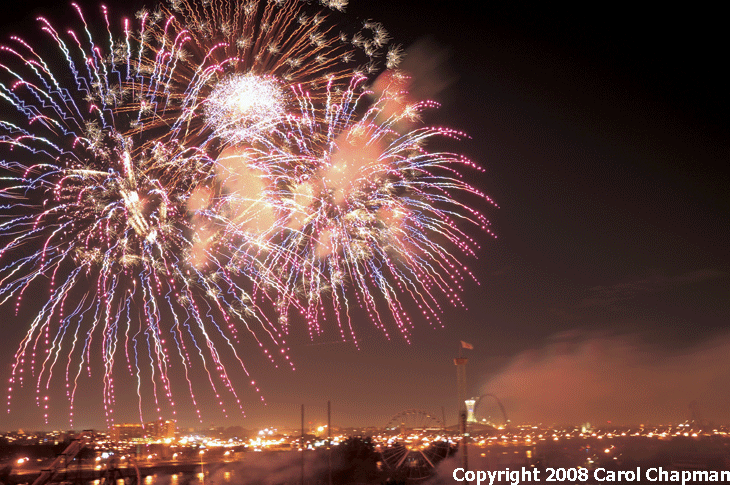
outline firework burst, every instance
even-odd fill
[[[240,408],[240,400],[224,360],[232,361],[248,373],[239,353],[240,321],[271,360],[274,354],[266,346],[283,346],[282,334],[268,321],[246,292],[223,271],[205,274],[185,262],[194,240],[186,205],[197,184],[206,178],[194,169],[206,159],[200,150],[165,142],[138,122],[151,111],[144,95],[145,82],[131,67],[135,52],[129,21],[123,21],[121,38],[114,40],[106,10],[101,10],[109,36],[108,46],[96,44],[88,30],[60,35],[48,20],[38,19],[65,62],[59,66],[48,62],[21,38],[14,37],[0,49],[3,55],[0,98],[15,113],[0,122],[0,144],[3,148],[2,211],[0,262],[0,305],[15,304],[17,315],[23,303],[38,306],[37,292],[47,291],[48,296],[33,320],[15,356],[8,394],[8,410],[14,389],[34,383],[37,403],[48,419],[48,397],[53,375],[63,374],[73,426],[74,402],[84,373],[92,374],[96,346],[100,346],[104,368],[104,406],[108,422],[113,422],[115,368],[124,368],[138,380],[140,420],[146,395],[140,380],[149,375],[156,414],[176,413],[169,370],[173,362],[181,363],[193,403],[197,401],[190,370],[201,365],[224,413],[224,394]],[[81,21],[86,26],[82,12],[76,8]]]
[[[386,72],[376,83],[377,91],[366,87],[367,77],[355,75],[344,91],[329,85],[325,102],[318,106],[302,88],[292,90],[301,112],[290,120],[287,141],[260,149],[251,144],[228,148],[216,159],[222,189],[216,213],[227,251],[231,251],[228,267],[245,275],[275,302],[281,325],[286,331],[291,311],[305,317],[312,337],[324,332],[320,323],[329,311],[333,313],[342,339],[358,342],[351,314],[364,314],[389,337],[391,324],[408,340],[413,326],[407,299],[421,311],[419,318],[440,326],[443,296],[453,305],[462,305],[459,296],[465,280],[474,278],[458,255],[475,256],[479,244],[466,233],[469,224],[489,233],[489,222],[481,212],[459,201],[465,195],[493,204],[490,198],[464,180],[463,170],[481,170],[473,162],[458,154],[427,151],[425,142],[434,137],[464,138],[464,133],[442,128],[419,126],[420,113],[436,103],[410,101],[403,87],[407,78],[403,73]]]
[[[409,100],[406,75],[393,69],[400,59],[400,47],[386,47],[390,37],[379,23],[367,21],[355,35],[341,34],[332,18],[345,4],[334,0],[323,3],[327,13],[309,11],[312,6],[295,0],[234,2],[173,0],[170,5],[138,13],[137,22],[121,21],[118,35],[102,8],[107,41],[97,44],[77,6],[83,30],[60,35],[46,19],[38,19],[64,62],[50,64],[25,41],[14,37],[2,48],[0,98],[15,113],[0,122],[0,146],[4,147],[0,233],[0,305],[15,305],[17,315],[29,295],[48,292],[14,357],[7,408],[15,388],[34,385],[38,403],[48,418],[48,394],[54,375],[63,374],[72,425],[75,398],[83,377],[96,367],[91,349],[102,348],[105,417],[111,423],[116,402],[115,377],[121,370],[136,378],[141,421],[145,397],[152,395],[158,417],[174,411],[172,364],[180,367],[193,403],[200,417],[192,374],[201,366],[224,414],[229,402],[242,405],[229,370],[231,363],[248,374],[242,355],[242,329],[271,362],[290,365],[286,340],[295,321],[304,320],[312,339],[324,333],[323,320],[334,317],[341,339],[358,343],[355,313],[364,315],[388,336],[398,332],[409,341],[414,322],[411,314],[438,327],[444,301],[458,306],[464,281],[473,278],[462,257],[475,255],[479,245],[469,234],[471,226],[489,232],[486,216],[461,199],[492,201],[464,179],[464,172],[481,169],[461,155],[427,149],[432,137],[464,138],[461,132],[421,124],[420,114],[436,103]],[[372,80],[380,58],[390,70]]]
[[[180,0],[151,12],[143,11],[139,15],[142,25],[140,40],[143,46],[139,56],[131,60],[135,70],[145,78],[141,101],[154,108],[138,121],[148,129],[164,126],[168,139],[217,155],[232,143],[267,141],[267,134],[278,127],[296,105],[288,102],[291,86],[306,84],[311,94],[323,95],[327,86],[334,81],[349,79],[354,72],[379,70],[377,60],[386,50],[389,36],[381,24],[366,21],[360,30],[352,35],[337,31],[338,25],[329,16],[344,8],[346,2],[332,1],[321,2],[331,11],[313,11],[299,0],[262,1],[252,0],[244,2],[222,1],[191,2]],[[399,59],[399,48],[393,45],[385,55],[388,66],[395,66]]]

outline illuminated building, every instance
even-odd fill
[[[161,420],[149,422],[144,425],[145,435],[148,439],[158,440],[167,439],[172,439],[175,437],[176,427],[176,422],[173,420]]]
[[[145,431],[142,425],[138,423],[125,423],[123,424],[115,424],[111,426],[109,436],[112,441],[127,441],[143,439],[145,435]]]

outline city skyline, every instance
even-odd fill
[[[352,0],[346,15],[354,24],[370,18],[383,23],[397,43],[401,45],[424,71],[414,74],[415,91],[442,103],[442,107],[424,115],[428,123],[464,131],[471,137],[447,147],[464,153],[487,170],[470,181],[498,202],[500,209],[484,207],[497,239],[480,234],[478,258],[465,261],[481,284],[464,283],[465,309],[444,306],[442,329],[418,320],[409,343],[396,334],[388,340],[376,327],[357,319],[360,349],[342,341],[332,321],[324,334],[311,340],[302,322],[293,321],[288,353],[298,369],[276,368],[249,342],[244,342],[251,379],[238,370],[231,378],[243,387],[242,405],[247,417],[230,408],[226,419],[207,393],[201,368],[193,378],[201,394],[202,422],[255,428],[278,415],[290,415],[296,425],[301,404],[315,417],[333,402],[333,425],[382,424],[401,410],[415,408],[438,415],[444,406],[448,422],[456,422],[456,373],[453,363],[462,340],[472,344],[467,371],[468,395],[497,394],[514,422],[652,423],[687,420],[693,400],[707,421],[729,422],[730,392],[720,386],[730,375],[723,365],[729,350],[730,285],[728,257],[728,147],[727,96],[722,87],[719,29],[698,26],[699,21],[720,22],[699,12],[663,12],[658,20],[648,13],[609,12],[599,19],[589,13],[525,7],[452,5],[439,1],[372,4]],[[50,429],[64,427],[69,415],[62,389],[53,389],[51,418],[45,426],[32,384],[15,392],[10,412],[0,420],[4,428]],[[2,379],[8,378],[11,360],[34,308],[31,303],[15,317],[10,306],[3,306]],[[76,404],[78,428],[104,428],[99,367]],[[40,3],[1,24],[2,43],[19,30],[14,21],[37,28],[32,19],[39,13],[76,24],[69,8]],[[114,422],[134,422],[138,415],[136,382],[120,373],[116,382],[118,399]],[[179,423],[200,425],[181,375],[173,373]],[[135,16],[130,4],[107,5],[114,16]],[[97,3],[82,3],[87,20],[98,15]],[[244,385],[253,378],[267,405]],[[157,416],[147,401],[142,413],[147,421]]]

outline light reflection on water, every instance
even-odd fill
[[[146,476],[142,480],[142,485],[236,485],[240,485],[235,480],[235,471],[225,471],[221,473],[216,473],[215,477],[211,477],[207,470],[204,478],[201,472],[195,473],[156,474]],[[85,485],[101,485],[101,480],[97,479],[92,481],[88,481]],[[121,478],[115,479],[115,485],[126,485],[125,480]]]
[[[213,477],[206,471],[204,478],[201,472],[195,473],[157,474],[145,476],[142,480],[142,485],[239,485],[235,480],[236,471],[225,471],[218,473]],[[89,482],[85,485],[101,485],[101,481],[97,479]],[[115,485],[126,485],[124,479],[119,478],[115,481]]]
[[[302,457],[299,453],[288,452],[272,453],[248,453],[233,461],[204,463],[204,477],[201,473],[201,467],[199,463],[182,464],[185,469],[176,473],[169,473],[175,471],[176,467],[157,469],[158,473],[145,475],[156,470],[140,468],[139,472],[141,476],[138,483],[132,469],[123,469],[123,475],[131,477],[124,481],[116,476],[113,485],[127,485],[134,482],[140,485],[237,485],[267,483],[281,483],[299,484],[301,480],[300,475],[301,471]],[[327,463],[320,457],[313,454],[307,457],[305,474],[310,477],[315,476]],[[104,485],[101,480],[88,480],[82,485]],[[106,484],[111,485],[111,481]]]

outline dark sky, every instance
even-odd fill
[[[241,384],[247,418],[234,413],[227,419],[203,398],[204,424],[255,426],[298,423],[299,405],[306,404],[308,420],[324,420],[327,400],[331,400],[335,425],[384,425],[397,412],[414,407],[439,416],[444,406],[448,425],[456,421],[455,357],[461,339],[474,345],[467,370],[469,394],[496,393],[514,422],[674,422],[690,418],[689,403],[695,400],[704,419],[729,422],[730,332],[729,189],[728,95],[723,70],[726,56],[719,14],[699,5],[691,10],[634,11],[610,5],[567,10],[494,2],[478,6],[463,2],[431,1],[372,2],[352,0],[347,14],[356,21],[369,18],[383,22],[397,42],[433,62],[415,62],[423,70],[413,83],[444,104],[425,121],[464,130],[472,139],[450,146],[486,167],[473,181],[499,203],[500,209],[485,208],[498,239],[483,235],[479,259],[467,261],[482,283],[465,288],[466,310],[444,307],[444,329],[419,325],[410,345],[396,337],[389,341],[372,328],[362,328],[361,350],[327,337],[313,342],[295,337],[291,353],[298,370],[274,369],[256,354],[246,359],[269,404],[266,408]],[[0,419],[0,428],[43,427],[40,411],[24,407],[20,396],[11,414]],[[22,323],[5,315],[7,333],[0,362],[5,370],[22,335]],[[136,390],[119,379],[119,420],[136,420]],[[185,425],[198,426],[179,387],[179,420]],[[90,412],[78,427],[103,427],[103,414]],[[59,400],[59,415],[47,427],[63,427],[67,420]],[[87,405],[100,409],[100,388]],[[3,37],[14,32],[4,20]],[[96,11],[92,4],[86,4],[87,18]],[[31,9],[14,15],[31,17]],[[495,412],[487,403],[484,415]]]

